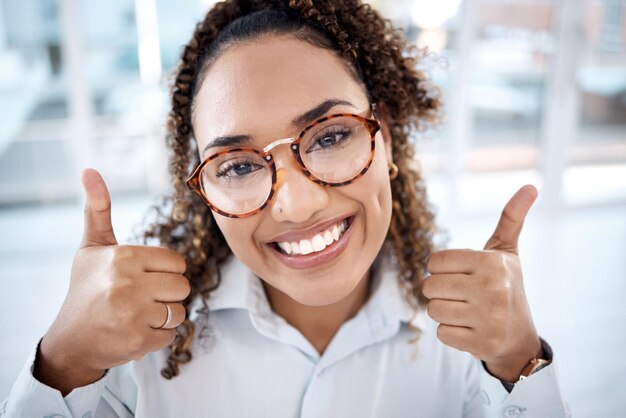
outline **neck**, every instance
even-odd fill
[[[356,287],[348,296],[336,303],[324,306],[309,306],[301,304],[282,292],[262,282],[270,304],[274,312],[284,318],[287,322],[300,331],[305,338],[310,341],[321,356],[342,324],[356,315],[368,298],[370,287],[370,272],[369,270]]]

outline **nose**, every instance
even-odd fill
[[[305,222],[309,219],[317,212],[327,206],[329,201],[329,197],[327,188],[316,183],[306,176],[292,156],[288,147],[285,147],[284,152],[281,156],[282,158],[275,157],[277,173],[277,182],[276,193],[270,205],[271,214],[275,221],[280,222],[289,221],[287,222],[300,223]]]

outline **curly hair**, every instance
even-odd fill
[[[166,364],[160,373],[168,380],[179,374],[179,366],[192,360],[190,348],[194,335],[194,324],[189,318],[190,304],[199,295],[205,306],[208,295],[220,285],[220,267],[232,253],[206,204],[186,187],[185,180],[193,168],[200,162],[193,134],[193,101],[210,63],[230,44],[267,33],[294,35],[319,47],[332,49],[342,56],[357,80],[361,82],[371,100],[383,103],[392,142],[392,156],[399,169],[397,177],[391,182],[392,196],[392,218],[384,245],[394,257],[398,266],[400,281],[412,306],[418,308],[427,302],[421,291],[427,258],[433,250],[434,216],[426,197],[424,181],[414,159],[414,147],[410,133],[424,130],[439,122],[441,103],[440,94],[425,74],[417,69],[422,52],[408,41],[402,29],[396,29],[389,20],[359,0],[227,0],[216,4],[197,25],[192,37],[183,50],[180,62],[172,80],[171,107],[167,124],[167,145],[170,150],[169,169],[173,191],[151,208],[158,215],[143,233],[143,244],[152,239],[184,256],[187,263],[186,275],[193,289],[183,304],[187,310],[187,316],[170,347]],[[289,19],[270,19],[268,11]]]

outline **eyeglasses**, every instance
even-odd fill
[[[204,160],[196,167],[186,183],[191,190],[199,195],[212,210],[226,217],[241,218],[255,214],[267,206],[275,194],[277,185],[277,173],[274,158],[270,151],[280,145],[289,144],[294,158],[304,174],[311,180],[323,186],[334,187],[351,184],[366,173],[373,160],[375,148],[375,135],[380,128],[375,104],[371,104],[372,119],[349,113],[339,113],[320,118],[303,129],[297,137],[278,139],[262,149],[239,147],[215,153]]]

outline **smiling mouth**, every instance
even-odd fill
[[[335,243],[340,240],[342,236],[352,223],[354,216],[351,216],[340,221],[328,228],[316,234],[312,237],[308,239],[304,239],[297,241],[274,242],[267,244],[275,248],[278,252],[291,257],[300,257],[321,252],[330,247],[334,246]]]

